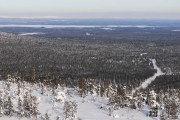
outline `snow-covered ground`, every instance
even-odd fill
[[[63,110],[64,102],[67,101],[75,101],[77,104],[77,112],[76,119],[87,120],[117,120],[115,119],[124,120],[155,120],[158,118],[151,118],[146,116],[147,112],[148,112],[147,107],[144,107],[141,111],[137,110],[133,110],[129,108],[121,108],[123,109],[113,111],[112,115],[110,117],[108,110],[109,106],[107,105],[108,101],[108,97],[100,97],[96,95],[88,95],[85,97],[80,97],[79,93],[78,92],[75,88],[68,88],[60,87],[60,86],[56,89],[54,94],[52,94],[52,89],[50,88],[44,88],[45,90],[44,94],[42,94],[42,89],[40,84],[41,83],[32,85],[28,83],[24,83],[24,88],[20,90],[22,94],[18,95],[17,96],[18,88],[16,83],[10,83],[10,90],[7,90],[9,96],[11,97],[13,105],[15,110],[17,109],[18,100],[19,96],[21,99],[25,93],[28,92],[33,96],[36,96],[37,98],[38,105],[38,109],[41,114],[39,115],[38,120],[42,120],[39,118],[47,113],[50,118],[50,120],[56,120],[56,119],[58,115],[60,119],[63,119],[64,115],[63,114]],[[0,119],[1,120],[19,120],[20,118],[16,116],[8,117],[3,115]],[[3,88],[5,88],[7,82],[1,81],[0,80],[1,95],[5,93],[7,91]],[[33,120],[36,118],[26,118],[24,117],[20,119],[22,120],[26,120],[30,119]]]
[[[146,116],[147,110],[145,109],[142,111],[135,110],[128,108],[123,108],[119,110],[115,110],[112,114],[113,115],[109,116],[107,103],[108,101],[108,99],[103,97],[99,97],[87,96],[87,97],[83,99],[78,97],[75,97],[75,100],[77,100],[78,106],[78,116],[83,120],[157,120],[154,118],[150,118]],[[102,109],[99,108],[102,107]]]
[[[34,32],[30,33],[24,33],[18,34],[23,36],[30,35],[34,35],[43,34],[45,33],[37,32]]]

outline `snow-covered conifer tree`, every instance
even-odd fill
[[[157,103],[156,98],[157,95],[154,90],[153,90],[149,91],[149,92],[147,96],[147,103],[149,106],[150,107],[149,116],[153,117],[157,117],[158,113],[159,104]]]
[[[165,110],[168,118],[174,120],[176,120],[178,117],[178,109],[179,107],[175,99],[171,98],[173,99],[169,99],[165,101]]]
[[[22,104],[22,101],[20,97],[18,99],[18,107],[17,105],[18,110],[18,114],[21,118],[22,116],[23,118],[24,112]]]
[[[82,98],[85,94],[85,80],[82,78],[81,78],[78,83],[79,88],[80,90],[80,94]]]
[[[13,106],[10,95],[8,98],[7,105],[6,114],[10,116],[14,115],[13,114],[13,110],[14,112],[13,107]]]
[[[36,118],[37,118],[37,116],[39,113],[39,111],[37,107],[38,106],[37,102],[37,98],[34,96],[32,96],[32,106],[31,110],[32,108],[31,112],[32,116]]]
[[[0,99],[0,116],[4,115],[3,114],[3,102],[1,98]]]
[[[72,119],[76,117],[77,110],[77,106],[76,102],[72,101],[74,102],[70,101],[65,101],[63,111],[64,109],[64,118],[67,119]]]

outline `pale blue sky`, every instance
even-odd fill
[[[3,17],[50,17],[71,18],[180,18],[180,0],[0,0],[0,16]]]

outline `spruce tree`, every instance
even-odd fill
[[[32,106],[31,110],[32,108],[31,112],[32,116],[36,118],[37,118],[37,116],[39,113],[39,111],[37,107],[38,106],[37,101],[37,99],[34,95],[32,98]]]
[[[18,99],[18,108],[17,106],[18,110],[18,114],[21,118],[22,116],[23,118],[24,112],[22,104],[22,101],[20,97]]]
[[[178,118],[178,109],[179,107],[175,100],[176,99],[171,98],[173,99],[167,99],[169,100],[165,101],[165,108],[167,115],[168,118],[174,120]]]
[[[12,116],[13,114],[13,106],[10,95],[8,98],[7,105],[7,112],[6,110],[7,115]]]
[[[67,119],[73,119],[77,116],[74,115],[77,113],[77,105],[75,101],[71,102],[73,101],[65,101],[63,111],[64,109],[64,118]]]
[[[2,116],[4,112],[3,111],[3,102],[1,98],[0,99],[0,118]]]
[[[85,94],[85,80],[82,78],[81,78],[78,83],[79,88],[80,90],[80,94],[82,98]]]

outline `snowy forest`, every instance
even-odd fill
[[[50,28],[42,27],[38,28],[28,27],[0,27],[0,116],[0,120],[89,120],[112,120],[116,119],[125,120],[176,120],[180,119],[180,40],[179,42],[180,35],[177,27],[134,27],[115,27],[65,28]]]
[[[178,119],[180,99],[179,95],[180,91],[176,89],[169,89],[165,92],[161,91],[157,93],[152,89],[146,90],[140,89],[133,91],[132,87],[130,84],[126,86],[119,85],[114,82],[102,81],[97,81],[92,79],[88,80],[83,78],[78,81],[74,81],[74,87],[69,89],[67,81],[62,81],[58,84],[54,82],[54,77],[46,79],[42,82],[35,81],[29,82],[25,81],[20,77],[13,75],[8,75],[7,79],[0,81],[0,85],[1,89],[0,94],[1,94],[0,101],[0,116],[6,119],[20,119],[24,120],[28,119],[47,120],[72,120],[74,119],[81,120],[84,118],[81,118],[82,114],[80,110],[85,111],[82,113],[88,116],[88,110],[85,108],[93,104],[98,108],[90,109],[94,112],[99,111],[95,109],[97,109],[101,112],[106,112],[105,116],[100,116],[100,118],[108,119],[119,118],[124,120],[129,119],[151,119],[170,120],[174,120]],[[133,110],[134,116],[125,116]],[[138,113],[142,112],[144,115],[139,115]],[[87,104],[90,102],[92,104]],[[93,114],[96,115],[96,113]]]

